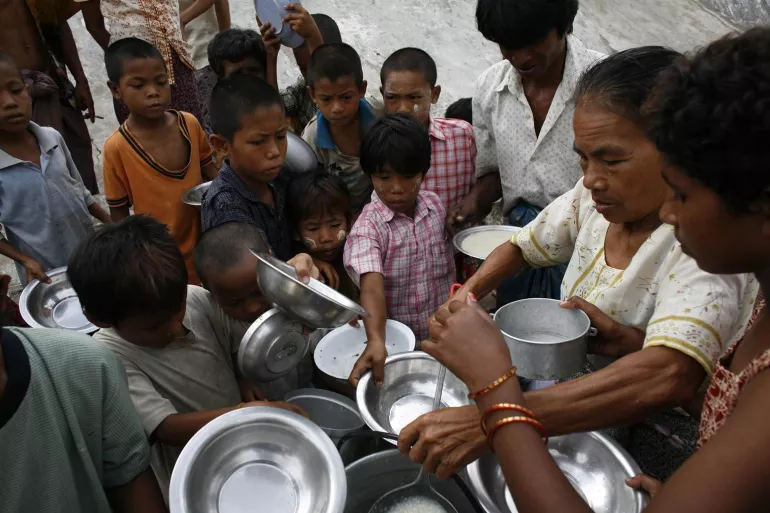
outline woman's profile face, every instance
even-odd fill
[[[580,158],[580,163],[584,176],[584,186],[591,191],[597,209],[609,222],[619,224],[639,221],[652,215],[657,216],[659,210],[671,192],[661,175],[662,158],[655,146],[646,136],[642,128],[632,121],[607,109],[599,102],[580,99],[577,105],[573,122],[575,141],[574,148]]]

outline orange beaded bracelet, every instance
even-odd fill
[[[515,423],[527,423],[537,429],[546,444],[548,443],[548,437],[544,427],[540,422],[533,418],[521,416],[514,417],[509,417],[501,419],[494,424],[487,435],[487,442],[493,453],[494,449],[492,444],[493,438],[497,431],[499,429],[504,426]]]
[[[486,422],[489,416],[499,411],[510,410],[517,411],[534,419],[535,415],[532,411],[520,405],[509,403],[499,403],[490,407],[484,411],[480,420],[480,427],[485,436],[489,433],[486,427]]]
[[[469,399],[473,400],[488,393],[492,390],[496,388],[516,374],[517,368],[514,366],[511,370],[501,377],[496,380],[486,387],[476,392],[467,394]]]

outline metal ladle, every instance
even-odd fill
[[[457,513],[456,508],[442,495],[432,487],[429,475],[424,474],[422,467],[421,467],[417,477],[413,482],[390,491],[378,499],[369,510],[369,513],[385,513],[398,511],[398,506],[412,500],[419,498],[423,498],[442,508],[447,513]],[[437,383],[432,409],[437,410],[440,406],[446,372],[446,367],[441,365],[439,371]]]

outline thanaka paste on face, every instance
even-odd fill
[[[312,239],[304,236],[303,241],[305,245],[309,250],[313,250],[317,248],[316,242]]]
[[[341,242],[345,240],[347,234],[345,230],[342,229],[338,231],[337,238],[339,242]]]

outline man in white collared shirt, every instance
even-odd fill
[[[473,122],[477,148],[476,174],[478,181],[472,192],[457,209],[450,213],[450,222],[458,226],[479,222],[489,213],[494,202],[503,198],[503,212],[513,226],[522,226],[532,220],[542,208],[573,187],[582,175],[578,157],[573,151],[572,119],[574,111],[573,92],[582,73],[603,56],[588,49],[571,34],[573,21],[578,9],[578,0],[478,0],[476,13],[478,28],[485,38],[498,44],[504,59],[487,70],[478,79],[473,100]],[[563,269],[554,268],[531,272],[523,272],[498,292],[498,303],[502,304],[526,297],[559,297]]]

